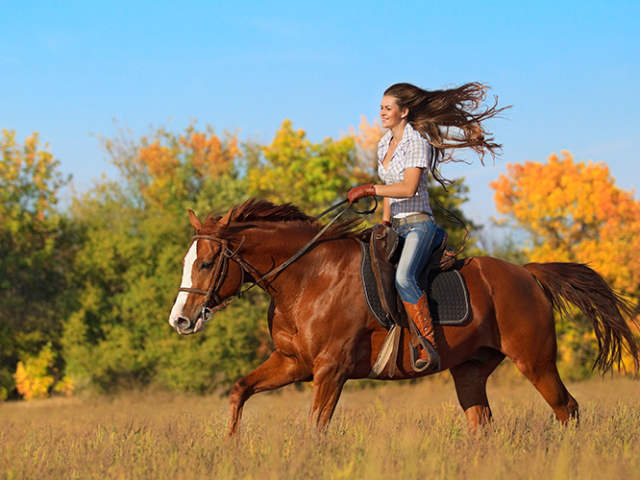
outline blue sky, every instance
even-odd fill
[[[489,182],[495,180],[509,162],[544,161],[553,151],[570,150],[577,160],[606,161],[621,188],[637,189],[640,178],[640,1],[358,1],[90,1],[0,1],[0,128],[16,130],[20,140],[36,130],[81,189],[104,171],[114,178],[116,174],[99,148],[97,135],[116,136],[115,120],[139,136],[160,125],[179,132],[194,118],[217,129],[239,130],[240,138],[252,137],[268,143],[285,117],[304,130],[312,141],[341,136],[363,116],[376,120],[383,90],[395,82],[410,82],[430,90],[476,80],[490,85],[502,105],[513,105],[505,120],[492,120],[489,126],[505,150],[495,165],[457,165],[443,168],[449,177],[465,176],[472,192],[465,212],[484,224],[495,211]]]

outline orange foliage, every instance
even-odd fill
[[[348,134],[353,137],[356,143],[358,151],[358,158],[353,174],[359,184],[363,184],[378,181],[377,172],[378,165],[377,146],[385,131],[377,120],[371,125],[364,115],[362,115],[358,133],[352,126]]]
[[[187,148],[192,150],[193,154],[192,162],[195,169],[201,176],[219,176],[229,172],[231,168],[233,159],[240,154],[236,138],[232,138],[225,147],[217,136],[213,135],[207,136],[200,132],[193,132],[188,142],[184,137],[181,137],[181,142]]]
[[[603,275],[614,288],[631,295],[640,294],[640,201],[633,199],[633,192],[628,192],[617,187],[605,163],[581,162],[575,163],[571,154],[562,150],[562,160],[554,153],[548,159],[548,163],[527,162],[523,164],[508,164],[507,175],[502,175],[489,186],[495,190],[495,200],[498,211],[526,230],[531,236],[532,243],[527,252],[532,261],[567,261],[588,263]]]
[[[133,163],[139,175],[140,192],[155,203],[164,204],[169,197],[182,198],[188,195],[192,182],[210,178],[216,178],[224,175],[232,171],[235,159],[241,154],[236,137],[224,142],[210,130],[205,133],[197,132],[192,124],[186,130],[185,134],[178,138],[168,135],[155,139],[150,145],[140,148],[138,154]]]
[[[51,349],[50,344],[47,344],[36,357],[29,357],[27,362],[19,361],[14,376],[17,391],[26,400],[45,398],[49,397],[49,391],[54,382],[54,377],[50,374],[50,370],[54,363],[55,358],[55,354]]]
[[[66,376],[57,382],[55,381],[53,373],[57,355],[52,350],[50,343],[43,347],[41,351],[35,356],[29,356],[23,361],[18,362],[15,375],[13,375],[18,393],[26,400],[48,398],[53,386],[53,390],[63,394],[68,397],[72,395],[75,388],[72,380]]]

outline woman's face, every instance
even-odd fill
[[[381,120],[383,128],[392,129],[403,121],[408,113],[408,108],[401,111],[396,102],[396,98],[392,96],[383,96],[380,113]]]

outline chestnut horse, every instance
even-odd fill
[[[182,284],[168,322],[182,335],[202,330],[214,311],[224,307],[247,280],[255,283],[272,297],[268,321],[275,348],[269,359],[251,373],[237,381],[230,394],[229,434],[234,434],[238,428],[244,403],[253,394],[278,388],[296,382],[313,380],[310,420],[321,430],[329,423],[346,380],[365,378],[370,374],[387,334],[368,310],[360,277],[361,250],[354,220],[342,221],[330,227],[295,261],[287,263],[322,230],[320,223],[289,204],[278,206],[263,200],[252,199],[233,209],[222,218],[210,214],[203,223],[190,211],[190,220],[197,233],[184,259]],[[639,350],[631,331],[620,312],[630,314],[630,307],[613,292],[596,272],[583,265],[571,263],[528,264],[522,267],[489,257],[476,257],[457,261],[455,268],[462,274],[468,286],[472,313],[462,326],[435,326],[435,337],[442,359],[442,370],[451,370],[458,398],[472,430],[490,421],[491,413],[486,392],[487,378],[507,356],[543,396],[562,423],[578,415],[578,405],[561,381],[556,365],[557,348],[553,308],[567,314],[567,300],[580,308],[593,324],[599,347],[596,365],[604,371],[621,365],[623,349],[631,355],[636,373],[639,365]],[[409,353],[410,334],[403,332],[395,375],[390,379],[388,364],[377,378],[384,380],[408,379],[425,376],[412,371]]]

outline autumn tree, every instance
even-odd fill
[[[530,162],[507,165],[507,175],[503,175],[489,185],[495,190],[495,199],[498,212],[506,216],[506,220],[528,232],[529,240],[526,250],[531,261],[564,261],[588,263],[605,277],[614,288],[631,295],[638,295],[640,282],[640,260],[637,254],[640,248],[640,202],[633,198],[633,192],[625,191],[617,187],[607,165],[602,162],[575,162],[570,152],[562,151],[562,159],[553,153],[546,164]]]
[[[75,237],[66,217],[57,211],[60,190],[68,180],[59,172],[59,162],[48,150],[48,145],[41,146],[37,132],[27,138],[22,145],[17,142],[15,132],[3,130],[0,141],[0,398],[13,392],[14,384],[12,375],[20,361],[28,368],[31,362],[47,344],[57,351],[62,328],[62,320],[69,307],[68,285],[65,273],[72,265]],[[52,377],[51,382],[42,394],[54,383]]]
[[[535,162],[507,165],[507,172],[489,185],[494,189],[497,210],[506,217],[503,222],[520,228],[528,234],[528,243],[523,248],[531,261],[542,262],[556,261],[586,263],[603,275],[613,288],[628,295],[637,302],[640,297],[640,261],[638,255],[640,247],[640,202],[633,198],[633,193],[617,187],[607,165],[602,162],[575,162],[571,154],[563,150],[561,158],[552,153],[546,164]],[[597,347],[590,325],[585,321],[581,327],[558,323],[561,340],[559,348],[560,355],[566,364],[572,364],[573,371],[568,375],[580,376],[588,372]]]
[[[185,203],[196,203],[203,194],[210,190],[216,193],[222,193],[219,188],[225,185],[232,186],[238,178],[237,161],[241,155],[236,136],[226,133],[221,139],[209,125],[201,132],[193,122],[179,135],[161,128],[137,139],[133,138],[131,132],[121,129],[118,137],[113,139],[101,138],[102,146],[109,156],[109,161],[118,168],[127,188],[126,193],[141,206],[163,212],[174,207],[182,208]],[[227,192],[231,197],[235,197],[237,192]],[[217,208],[225,208],[226,204]]]
[[[270,145],[252,149],[253,156],[247,160],[247,186],[249,195],[267,199],[277,203],[292,202],[309,214],[317,214],[335,202],[345,198],[348,191],[354,183],[353,169],[356,161],[356,150],[353,138],[347,137],[337,140],[329,138],[320,143],[311,143],[303,129],[294,130],[292,122],[285,119]]]
[[[350,127],[349,134],[355,140],[357,151],[357,156],[353,171],[355,182],[361,185],[378,181],[378,144],[385,132],[378,120],[371,124],[364,115],[360,117],[361,122],[357,131],[354,127]]]
[[[120,180],[103,179],[91,190],[76,195],[69,209],[82,235],[72,275],[78,289],[79,306],[65,324],[64,341],[67,370],[80,386],[91,386],[102,391],[108,391],[153,383],[164,388],[204,392],[228,384],[260,360],[258,350],[267,332],[258,326],[267,309],[266,300],[259,296],[249,295],[216,315],[202,335],[181,338],[169,326],[167,318],[179,286],[182,268],[181,262],[193,234],[186,209],[193,209],[203,217],[211,211],[223,212],[246,198],[244,180],[239,171],[240,150],[234,135],[218,136],[211,128],[199,129],[193,124],[178,134],[159,129],[146,136],[136,138],[124,131],[116,139],[103,139],[103,145],[112,163],[118,167],[121,174]]]

